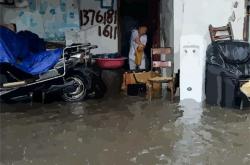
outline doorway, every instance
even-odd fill
[[[137,28],[140,23],[146,23],[148,26],[148,30],[147,37],[148,39],[147,44],[145,49],[146,61],[146,67],[148,70],[151,68],[150,63],[151,65],[150,58],[150,51],[152,47],[159,47],[160,45],[160,0],[121,0],[119,6],[119,15],[120,21],[119,25],[120,29],[120,35],[119,44],[120,52],[123,56],[128,57],[130,46],[130,41],[131,33],[133,29]],[[129,68],[127,63],[126,69],[128,69]]]

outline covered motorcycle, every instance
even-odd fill
[[[62,98],[66,101],[79,101],[84,99],[88,93],[92,92],[94,79],[98,79],[101,82],[100,76],[90,69],[92,73],[86,69],[89,67],[91,59],[91,49],[97,48],[97,46],[89,44],[78,44],[63,48],[65,49],[46,50],[45,42],[35,34],[27,31],[16,33],[6,28],[0,27],[0,74],[1,78],[0,87],[0,97],[5,100],[22,95],[27,94],[33,95],[33,93],[38,92],[42,93],[43,97],[48,93],[56,91],[61,91]]]

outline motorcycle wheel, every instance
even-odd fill
[[[4,85],[3,84],[8,82],[7,79],[6,75],[2,74],[0,74],[0,86]],[[5,96],[1,96],[0,99],[0,103],[3,102],[7,102],[11,99],[10,98]]]
[[[3,84],[8,82],[6,75],[0,73],[0,83],[1,87]]]
[[[72,92],[63,91],[62,95],[62,99],[67,102],[75,102],[84,100],[85,96],[86,98],[87,92],[87,84],[84,78],[81,74],[71,74],[73,75],[69,75],[65,80],[67,82],[71,81],[73,80],[76,86],[75,90]]]
[[[102,80],[103,79],[97,78],[95,78],[93,86],[95,94],[95,98],[99,99],[104,97],[105,94],[107,90],[107,88],[105,84]]]

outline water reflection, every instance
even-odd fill
[[[250,141],[243,138],[250,137],[250,131],[248,126],[250,126],[249,118],[247,113],[238,114],[235,112],[217,107],[210,107],[209,109],[203,104],[190,100],[186,100],[180,103],[180,109],[183,110],[183,116],[176,121],[175,124],[177,130],[182,130],[182,135],[181,139],[176,142],[174,149],[174,159],[173,164],[179,165],[180,164],[226,164],[230,165],[239,164],[246,164],[250,163],[250,159],[249,155],[250,149]]]
[[[186,125],[193,124],[199,124],[204,110],[204,105],[205,104],[196,102],[193,100],[184,100],[180,102],[180,107],[179,107],[183,112],[183,116],[184,117],[180,118],[178,122],[181,122]]]

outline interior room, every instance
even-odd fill
[[[160,23],[159,19],[160,15],[160,1],[144,0],[126,0],[120,2],[120,25],[121,37],[120,41],[121,49],[121,54],[124,54],[126,57],[129,53],[130,43],[130,39],[133,28],[134,29],[138,27],[140,23],[145,23],[148,27],[148,33],[147,31],[148,40],[145,52],[147,60],[146,59],[147,66],[147,70],[150,70],[151,66],[150,59],[150,50],[153,46],[158,47],[160,46]]]

